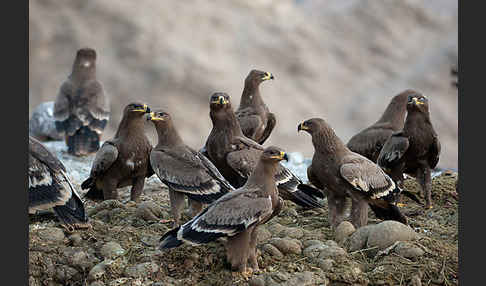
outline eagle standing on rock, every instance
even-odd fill
[[[274,76],[270,73],[257,70],[251,70],[245,80],[244,87],[239,106],[235,112],[243,133],[247,137],[261,144],[263,144],[269,136],[276,124],[276,119],[275,114],[271,113],[261,97],[259,87],[262,82],[267,80],[274,79]]]
[[[220,237],[227,237],[226,249],[227,257],[233,271],[241,272],[244,277],[259,269],[257,258],[257,234],[256,230],[259,225],[264,224],[279,213],[283,203],[278,194],[275,178],[280,160],[288,160],[286,153],[279,148],[272,146],[265,149],[261,154],[255,170],[250,176],[244,186],[221,197],[211,204],[195,217],[183,225],[168,232],[162,236],[160,248],[164,249],[177,247],[185,243],[196,245],[211,242]]]
[[[440,142],[430,120],[429,106],[429,102],[427,98],[420,94],[409,95],[407,106],[407,116],[403,130],[394,133],[387,141],[382,149],[378,158],[378,164],[396,181],[403,181],[403,172],[415,177],[420,185],[426,202],[425,207],[428,209],[432,208],[431,199],[431,169],[435,168],[438,162],[441,149]]]
[[[232,108],[229,96],[225,93],[220,93],[216,92],[210,98],[210,115],[213,125],[213,127],[207,139],[205,147],[207,151],[208,157],[214,164],[225,178],[236,188],[241,187],[246,182],[250,175],[255,169],[264,147],[256,142],[248,138],[243,134],[235,114]],[[305,208],[310,208],[323,207],[317,198],[324,198],[324,194],[319,190],[309,185],[305,184],[287,168],[278,163],[275,180],[280,193],[279,194],[283,199],[290,200]]]
[[[109,119],[110,114],[110,110],[108,98],[105,94],[101,83],[96,79],[96,51],[89,48],[84,48],[77,51],[76,57],[73,64],[72,71],[68,78],[61,86],[54,105],[54,114],[56,129],[61,133],[65,134],[66,143],[68,147],[68,153],[77,156],[87,155],[95,152],[99,149],[100,139],[104,129]]]
[[[305,121],[298,125],[298,131],[304,130],[312,136],[312,142],[315,149],[311,164],[307,170],[309,181],[317,187],[327,190],[327,196],[329,212],[329,222],[334,230],[344,219],[346,198],[351,197],[352,204],[351,211],[351,222],[357,228],[366,225],[368,220],[368,204],[379,219],[389,219],[398,221],[406,224],[407,220],[400,212],[397,206],[392,203],[395,195],[399,190],[392,179],[377,165],[365,157],[348,149],[324,119],[314,118]]]
[[[71,231],[77,228],[87,228],[91,225],[88,222],[83,203],[69,179],[64,166],[55,156],[38,141],[29,135],[29,163],[28,167],[29,189],[29,213],[32,214],[39,210],[46,210],[52,208],[62,222],[62,226]]]
[[[347,147],[352,151],[360,154],[366,157],[372,161],[376,162],[380,152],[387,139],[391,136],[393,132],[403,129],[405,119],[408,96],[412,94],[417,94],[417,92],[408,89],[393,97],[389,104],[382,115],[379,120],[372,125],[352,137],[347,144]]]
[[[85,196],[94,200],[99,200],[118,199],[118,195],[117,188],[120,188],[131,185],[131,201],[139,202],[146,178],[154,174],[149,162],[149,158],[152,147],[144,131],[145,114],[150,113],[150,109],[146,104],[138,103],[131,103],[125,107],[122,118],[114,138],[106,141],[97,152],[92,165],[90,175],[81,185],[82,189],[89,189]]]
[[[155,126],[158,136],[158,143],[152,150],[150,154],[150,163],[154,171],[162,182],[169,187],[169,193],[172,215],[175,223],[174,227],[179,226],[180,217],[180,213],[184,204],[184,196],[188,197],[194,216],[202,210],[202,204],[207,204],[211,203],[223,195],[234,190],[227,180],[222,176],[214,165],[205,156],[186,145],[178,133],[173,123],[171,116],[166,112],[159,110],[151,113],[149,118]]]

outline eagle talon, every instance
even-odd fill
[[[403,203],[396,203],[396,206],[399,207],[404,207],[407,205]]]

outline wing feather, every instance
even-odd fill
[[[90,177],[96,178],[101,174],[105,173],[111,166],[115,162],[118,157],[118,150],[116,146],[113,142],[109,141],[105,141],[96,154],[91,168]]]
[[[382,149],[379,154],[377,162],[380,167],[386,168],[390,168],[397,164],[403,156],[407,150],[409,146],[409,142],[408,138],[404,136],[402,132],[398,132],[393,134],[385,143]]]
[[[205,203],[210,203],[234,188],[220,175],[218,170],[213,166],[211,162],[207,162],[203,155],[195,151],[188,148],[173,150],[164,150],[160,149],[154,150],[150,153],[150,163],[154,171],[162,182],[174,190],[180,192],[184,193],[193,199]]]
[[[340,173],[343,178],[357,190],[367,195],[373,199],[381,198],[386,196],[398,189],[392,179],[378,166],[366,158],[358,154],[359,157],[353,157],[347,160],[347,163],[342,164],[340,168]]]

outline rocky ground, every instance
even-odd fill
[[[425,211],[422,207],[407,199],[403,211],[409,219],[409,227],[395,222],[377,220],[370,211],[370,224],[355,231],[349,224],[343,223],[334,233],[330,230],[327,215],[327,205],[320,209],[303,210],[287,200],[280,215],[259,229],[259,263],[261,270],[247,280],[240,276],[232,274],[225,259],[224,240],[195,247],[186,245],[167,251],[158,250],[158,240],[171,226],[161,221],[170,219],[168,192],[155,176],[148,179],[139,204],[128,202],[129,192],[127,188],[120,190],[121,201],[107,201],[100,203],[84,202],[93,228],[67,233],[51,214],[32,216],[29,228],[29,285],[111,285],[350,285],[458,285],[458,194],[455,187],[457,172],[445,171],[433,179],[432,194],[434,209]],[[66,166],[74,184],[78,186],[88,173],[93,157],[74,158],[66,154],[60,142],[49,142],[45,145],[56,153]],[[304,158],[293,154],[291,162],[295,171],[302,171],[306,164]],[[405,183],[406,189],[418,193],[418,185],[409,178]],[[185,221],[190,217],[184,214]]]

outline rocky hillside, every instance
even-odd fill
[[[407,88],[417,88],[430,98],[432,119],[442,143],[441,167],[457,168],[458,133],[457,90],[451,86],[450,66],[456,63],[458,50],[457,1],[449,0],[419,1],[364,1],[348,0],[330,1],[308,0],[203,1],[199,0],[175,1],[146,1],[140,2],[124,0],[86,1],[44,1],[29,1],[29,112],[42,101],[53,100],[61,83],[69,73],[76,49],[89,45],[98,51],[98,76],[112,100],[113,115],[103,139],[112,136],[119,121],[123,106],[136,98],[155,106],[164,107],[171,111],[187,143],[197,148],[203,145],[211,127],[208,105],[209,95],[215,91],[227,91],[232,97],[235,106],[239,101],[245,77],[252,67],[272,72],[276,80],[262,84],[261,90],[268,106],[277,116],[277,126],[267,144],[278,145],[289,151],[301,151],[307,157],[314,151],[309,139],[295,133],[299,121],[313,117],[325,117],[346,142],[352,135],[375,121],[393,95]]]

